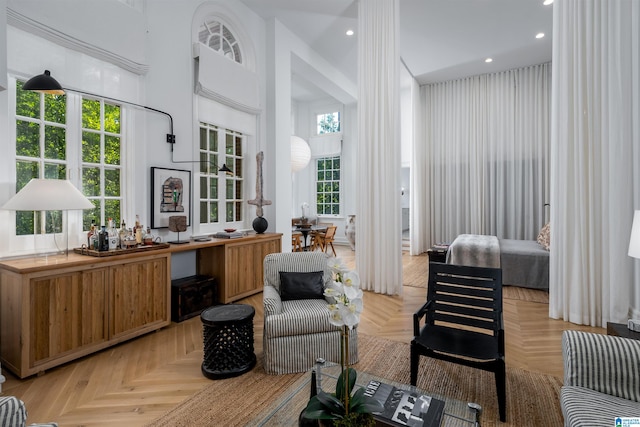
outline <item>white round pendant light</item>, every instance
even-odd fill
[[[306,141],[301,138],[297,136],[291,136],[291,172],[297,172],[305,168],[308,164],[311,158],[311,151],[309,146]]]

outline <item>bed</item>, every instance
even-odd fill
[[[462,265],[470,265],[502,268],[503,276],[503,285],[508,285],[547,290],[549,289],[549,228],[548,223],[541,231],[537,240],[499,239],[495,236],[464,234],[458,236],[449,247],[447,254],[447,263]]]

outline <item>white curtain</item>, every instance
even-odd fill
[[[633,211],[639,207],[638,187],[632,184],[638,180],[638,163],[639,135],[639,48],[640,4],[635,0],[604,1],[596,0],[563,0],[554,2],[553,45],[553,81],[551,151],[551,209],[550,316],[579,324],[604,327],[607,321],[626,321],[633,296],[633,262],[627,255]]]
[[[411,227],[412,240],[421,240],[422,246],[414,249],[412,253],[425,250],[436,242],[450,242],[458,235],[464,233],[496,235],[500,238],[525,239],[534,240],[546,221],[545,214],[549,185],[549,112],[551,89],[550,63],[525,68],[423,86],[421,94],[422,125],[420,138],[414,143],[414,188],[422,188],[423,195],[413,191],[412,208],[415,222],[423,224],[423,228]]]
[[[356,174],[358,186],[356,197],[357,236],[356,263],[361,279],[363,289],[388,294],[398,294],[402,293],[401,224],[400,175],[401,171],[400,150],[400,122],[398,24],[398,0],[367,0],[359,2],[358,26],[358,133]]]

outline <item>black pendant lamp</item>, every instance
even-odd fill
[[[65,93],[62,87],[50,74],[50,70],[45,70],[43,74],[34,76],[26,82],[23,86],[23,90],[27,90],[40,92],[49,94],[58,95],[62,95]]]
[[[233,175],[233,171],[226,166],[226,164],[223,164],[222,167],[219,168],[219,172],[224,172],[228,174],[226,175]]]

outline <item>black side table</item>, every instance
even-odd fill
[[[640,340],[640,332],[630,330],[626,324],[621,324],[617,323],[607,322],[607,335],[617,336],[631,339]]]
[[[448,245],[444,244],[437,244],[428,249],[427,251],[429,262],[435,262],[446,263],[446,257],[448,249]]]
[[[252,369],[256,363],[256,357],[254,351],[253,322],[255,311],[251,305],[241,304],[229,304],[207,308],[200,314],[203,325],[204,347],[204,358],[201,369],[204,376],[211,379],[222,379],[240,375]]]

